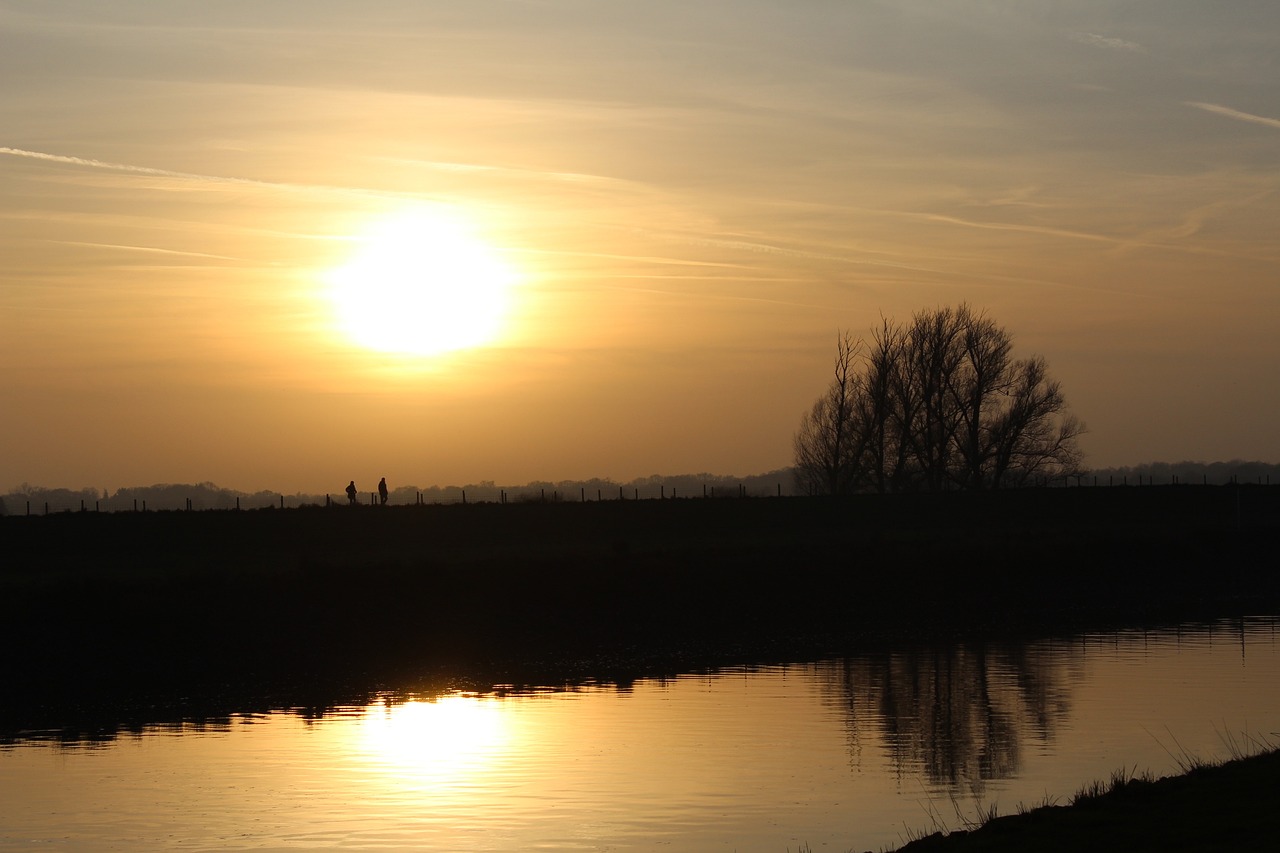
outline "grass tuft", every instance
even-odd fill
[[[1059,798],[1046,792],[1043,796],[1041,800],[1031,803],[1019,803],[1016,808],[1016,814],[1021,815],[1028,814],[1033,811],[1044,808],[1051,808],[1058,805]]]
[[[1130,768],[1123,768],[1113,771],[1108,781],[1096,780],[1081,787],[1069,801],[1070,805],[1086,805],[1102,798],[1116,793],[1135,783],[1148,783],[1154,781],[1154,777],[1148,770],[1138,774],[1136,767]]]

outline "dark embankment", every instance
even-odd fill
[[[898,853],[1079,853],[1117,853],[1193,851],[1243,851],[1275,850],[1280,843],[1280,827],[1276,816],[1280,806],[1280,752],[1274,751],[1217,765],[1196,767],[1183,775],[1156,780],[1133,779],[1064,807],[1043,807],[1021,814],[995,818],[976,830],[932,835],[901,847]]]
[[[0,518],[2,624],[0,628],[0,707],[5,713],[195,696],[227,697],[340,685],[361,689],[414,673],[445,670],[494,673],[494,679],[610,677],[610,673],[831,652],[868,644],[958,635],[1022,634],[1278,611],[1280,579],[1273,567],[1280,520],[1280,487],[1065,488],[1061,489],[846,499],[711,499],[106,514],[86,513]]]

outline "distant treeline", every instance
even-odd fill
[[[1223,485],[1231,483],[1250,484],[1280,484],[1280,465],[1255,461],[1234,460],[1227,462],[1154,462],[1133,466],[1094,469],[1089,472],[1087,483],[1109,484],[1148,485],[1166,485],[1174,483],[1192,485],[1198,484]]]
[[[544,501],[619,500],[702,497],[762,497],[799,495],[793,468],[784,468],[760,474],[738,477],[706,473],[666,476],[657,474],[625,482],[596,478],[586,480],[536,481],[521,485],[501,486],[490,480],[459,486],[394,486],[390,489],[388,505]],[[271,491],[243,492],[206,482],[195,484],[162,484],[117,489],[114,493],[89,487],[77,490],[41,487],[23,483],[0,498],[0,515],[38,514],[79,510],[108,512],[129,511],[293,508],[346,502],[345,484],[338,482],[331,494],[287,493]],[[1132,466],[1094,469],[1064,485],[1139,485],[1259,483],[1280,485],[1280,464],[1236,460],[1228,462],[1155,462]],[[367,504],[375,501],[376,480],[357,482],[359,503]]]
[[[625,482],[596,478],[586,480],[536,481],[520,485],[504,486],[488,480],[465,485],[427,486],[389,484],[388,505],[545,501],[620,500],[701,497],[777,496],[793,494],[794,475],[789,468],[761,474],[738,477],[705,473],[668,476],[654,475]],[[172,510],[271,509],[346,503],[345,483],[336,481],[334,490],[326,494],[277,492],[266,490],[251,493],[217,486],[210,482],[194,484],[162,484],[118,489],[114,492],[88,487],[77,490],[39,487],[24,483],[0,498],[0,516],[86,510],[103,512]],[[376,502],[376,480],[357,481],[358,503],[369,504]]]

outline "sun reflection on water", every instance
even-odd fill
[[[361,721],[356,741],[358,750],[373,769],[395,776],[399,783],[412,782],[426,786],[445,786],[475,775],[491,767],[510,745],[512,731],[501,701],[491,697],[480,697],[458,693],[431,700],[417,700],[371,707]]]

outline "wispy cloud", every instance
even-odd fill
[[[1136,52],[1146,52],[1144,46],[1139,43],[1115,37],[1108,37],[1097,33],[1071,32],[1068,37],[1074,41],[1102,49]]]
[[[1274,128],[1280,128],[1280,119],[1267,117],[1244,112],[1220,105],[1210,103],[1187,101],[1185,105],[1237,120],[1261,125]]]

